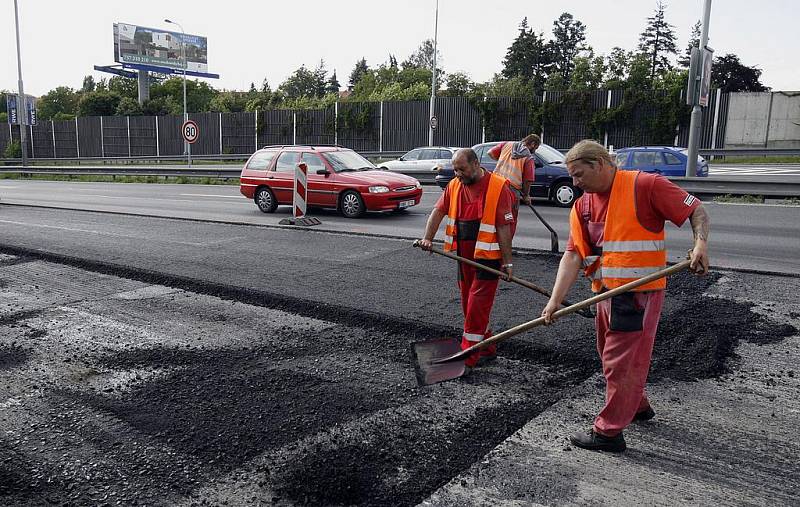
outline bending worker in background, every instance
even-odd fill
[[[571,210],[569,242],[560,264],[550,300],[542,312],[548,324],[552,322],[554,313],[577,278],[580,268],[591,281],[593,292],[604,292],[664,268],[667,260],[664,225],[667,219],[680,227],[688,217],[695,237],[690,267],[696,274],[706,274],[709,265],[707,242],[709,231],[708,215],[699,200],[660,175],[619,170],[603,145],[585,139],[577,144],[566,154],[566,165],[575,185],[585,192]],[[622,432],[633,420],[649,420],[655,415],[644,390],[649,370],[655,335],[663,304],[666,280],[662,278],[598,304],[595,323],[598,349],[606,382],[605,404],[588,432],[578,432],[570,438],[573,444],[586,449],[620,452],[627,448]]]
[[[539,136],[534,134],[530,134],[518,142],[501,142],[489,151],[489,156],[498,161],[494,173],[502,176],[508,180],[517,198],[514,209],[515,217],[518,211],[520,199],[526,205],[531,205],[530,188],[535,176],[535,160],[534,153],[541,143]]]
[[[447,218],[444,250],[504,272],[510,280],[512,273],[512,244],[514,217],[512,210],[514,198],[505,179],[482,168],[475,152],[470,148],[458,150],[453,158],[453,166],[456,177],[451,180],[429,216],[423,237],[419,243],[423,250],[430,250],[432,241],[443,218]],[[499,280],[498,276],[458,262],[458,280],[464,316],[464,325],[461,346],[463,350],[491,336],[489,325],[490,316]],[[466,366],[473,369],[481,359],[492,359],[496,354],[496,346],[492,344],[470,355],[466,361]]]

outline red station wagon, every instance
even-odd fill
[[[369,161],[351,149],[325,146],[270,146],[257,151],[252,155],[243,168],[240,179],[240,191],[246,197],[253,200],[263,213],[272,213],[280,205],[292,205],[294,169],[297,163],[304,162],[307,166],[308,191],[307,207],[337,208],[346,218],[356,218],[368,211],[402,210],[420,203],[422,192],[421,184],[413,177],[378,169]]]

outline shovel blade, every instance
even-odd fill
[[[420,386],[433,384],[461,377],[465,372],[466,368],[463,360],[458,360],[441,363],[436,363],[437,360],[449,357],[461,351],[460,342],[447,338],[412,343],[412,352],[417,380]]]

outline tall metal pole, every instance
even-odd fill
[[[181,42],[181,54],[183,62],[183,116],[184,122],[188,121],[187,103],[186,80],[187,58],[185,52],[185,32],[181,24],[165,18],[165,22],[177,25],[180,29],[182,33]],[[188,167],[192,167],[191,152],[191,144],[184,140],[184,151],[187,156]]]
[[[688,158],[686,172],[686,177],[695,177],[696,173],[699,141],[702,125],[702,110],[700,105],[695,103],[693,107],[691,115],[689,137],[687,154]],[[708,40],[709,26],[711,6],[711,0],[704,0],[704,11],[700,43],[699,49],[702,55],[702,50],[707,46]],[[689,77],[694,79],[694,76]]]
[[[17,118],[20,130],[21,157],[23,166],[27,166],[28,161],[27,152],[27,131],[26,127],[27,121],[27,108],[26,106],[22,74],[21,57],[18,12],[18,1],[14,0],[16,35],[17,51],[18,73],[18,88],[17,111]]]
[[[431,93],[430,103],[429,126],[429,146],[433,146],[434,138],[434,130],[432,120],[435,115],[436,80],[437,43],[438,39],[438,9],[439,1],[436,0],[435,28],[434,37],[434,41],[432,63],[432,70]]]

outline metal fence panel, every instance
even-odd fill
[[[167,115],[158,117],[158,148],[161,156],[172,156],[184,154],[184,143],[180,129],[183,122],[183,117],[178,115]]]
[[[199,136],[196,142],[192,145],[191,149],[193,155],[215,155],[220,154],[221,150],[220,145],[220,118],[219,113],[198,113],[194,114],[189,114],[189,118],[197,124],[199,132]],[[255,143],[255,130],[252,135],[253,143]]]
[[[103,156],[102,143],[101,121],[100,117],[78,117],[78,138],[79,150],[81,158],[88,157],[94,157],[98,158]]]
[[[297,144],[316,145],[333,145],[336,140],[336,121],[334,107],[324,109],[302,110],[295,111],[296,124]]]
[[[0,124],[0,158],[2,158],[7,147],[12,141],[12,130],[10,124]]]
[[[131,156],[158,156],[156,144],[157,143],[156,132],[155,117],[147,116],[132,116],[129,118],[130,124],[130,136]]]
[[[383,102],[383,138],[382,147],[383,151],[402,151],[411,149],[415,147],[428,145],[429,110],[430,104],[426,101],[408,101],[404,102]]]
[[[34,158],[53,158],[54,154],[53,148],[52,125],[50,121],[41,121],[36,125],[31,127],[30,132]]]
[[[125,157],[129,156],[129,143],[128,134],[127,117],[121,116],[107,116],[102,118],[104,155],[106,157]]]
[[[465,97],[437,97],[435,105],[436,116],[438,121],[437,127],[434,131],[434,144],[440,146],[467,147],[480,143],[482,137],[481,114]]]
[[[252,154],[256,148],[256,117],[254,112],[240,112],[238,113],[227,113],[222,115],[222,137],[223,153],[228,154]]]
[[[268,110],[259,112],[258,121],[258,148],[273,145],[290,145],[293,141],[293,112],[290,110]]]
[[[77,139],[76,140],[77,130],[76,123],[74,120],[53,122],[55,143],[55,158],[77,158],[78,154]]]
[[[488,97],[485,108],[489,111],[485,127],[485,138],[486,142],[497,141],[519,140],[531,133],[536,133],[531,123],[531,109],[541,104],[541,97],[533,97],[529,99],[506,97]]]
[[[381,130],[380,121],[380,102],[343,102],[338,105],[337,136],[339,145],[358,151],[376,151],[380,149],[380,135]],[[387,125],[386,107],[388,103],[384,103],[383,151],[390,151],[394,148],[388,148],[386,143]]]

